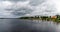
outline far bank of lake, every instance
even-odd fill
[[[55,15],[57,16],[39,16],[27,17],[21,17],[18,19],[25,19],[36,20],[40,20],[44,21],[42,20],[48,21],[59,22],[60,22],[60,15]]]

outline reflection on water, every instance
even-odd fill
[[[15,19],[0,19],[0,32],[60,32],[59,29],[60,31],[60,24],[57,24],[51,21],[47,21],[35,20],[27,20]]]

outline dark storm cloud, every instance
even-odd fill
[[[7,1],[17,2],[22,1],[23,2],[28,0],[9,0]]]
[[[11,13],[16,16],[20,16],[31,13],[33,10],[32,10],[28,8],[22,8],[18,10],[16,10],[13,12]]]
[[[46,1],[47,0],[30,0],[30,3],[29,4],[33,6],[39,5]]]
[[[0,0],[1,1],[14,1],[12,2],[16,1],[14,2],[23,1],[28,1],[26,0]]]
[[[23,16],[23,15],[31,13],[33,10],[29,8],[23,7],[15,9],[6,9],[8,12],[9,10],[14,12],[11,12],[11,14],[13,14],[15,16]]]

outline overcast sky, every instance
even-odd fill
[[[0,18],[14,18],[24,16],[29,16],[42,15],[53,15],[60,14],[60,0],[0,0]]]

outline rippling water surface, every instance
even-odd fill
[[[0,32],[60,32],[59,29],[60,31],[60,24],[55,23],[51,21],[47,21],[35,20],[30,20],[18,19],[0,19]]]

